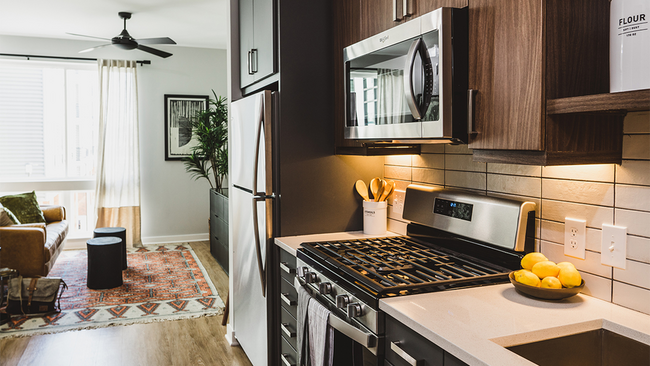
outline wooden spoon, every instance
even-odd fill
[[[385,187],[383,192],[380,197],[380,201],[383,201],[387,199],[389,195],[393,192],[395,184],[394,181],[390,180],[386,181],[385,182]]]
[[[379,187],[377,191],[377,193],[375,197],[375,202],[380,202],[381,200],[381,198],[384,192],[387,187],[386,181],[382,179],[379,179],[380,183],[379,182]]]
[[[379,189],[381,188],[382,184],[382,179],[375,177],[370,182],[369,187],[375,201],[378,201],[379,195],[380,197]]]
[[[359,194],[364,200],[365,201],[370,201],[370,199],[368,195],[368,189],[366,185],[362,180],[358,180],[355,185],[356,190]]]

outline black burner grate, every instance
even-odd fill
[[[308,251],[315,252],[318,256],[334,260],[340,269],[354,278],[356,283],[369,289],[379,297],[391,296],[422,292],[428,292],[461,285],[506,279],[509,271],[504,268],[475,260],[443,248],[421,244],[407,237],[387,237],[380,238],[305,243],[301,246]]]

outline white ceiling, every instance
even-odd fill
[[[89,38],[67,35],[68,32],[110,39],[120,33],[123,28],[123,20],[119,18],[118,12],[122,11],[133,12],[132,18],[127,21],[127,29],[133,38],[171,37],[179,46],[225,49],[227,36],[227,0],[7,0],[3,0],[0,12],[0,35],[39,37],[84,40],[93,40]],[[107,42],[96,40],[99,45]],[[171,50],[172,45],[165,50]]]

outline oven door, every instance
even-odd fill
[[[294,283],[297,289],[301,286],[310,293],[312,301],[318,301],[318,303],[330,310],[329,324],[334,330],[334,352],[333,365],[342,366],[364,366],[379,365],[381,356],[383,352],[379,352],[380,339],[370,330],[358,322],[351,318],[328,299],[322,296],[312,288],[305,285],[304,281],[296,277]],[[305,329],[304,319],[297,319],[297,324],[300,329]],[[302,344],[297,346],[302,349]],[[303,304],[298,303],[299,307]]]

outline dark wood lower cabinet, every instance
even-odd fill
[[[385,365],[396,366],[407,366],[413,364],[408,361],[416,361],[419,366],[467,366],[467,364],[442,349],[422,336],[390,316],[386,316],[386,325],[385,350],[386,358]]]
[[[278,259],[274,266],[274,272],[279,274],[274,282],[275,284],[275,296],[277,297],[274,315],[272,319],[273,338],[280,340],[280,344],[275,343],[274,347],[279,347],[279,353],[276,351],[272,357],[276,360],[270,364],[286,366],[297,365],[298,361],[297,354],[297,304],[298,296],[293,284],[296,271],[296,259],[294,255],[282,249],[276,247]]]

